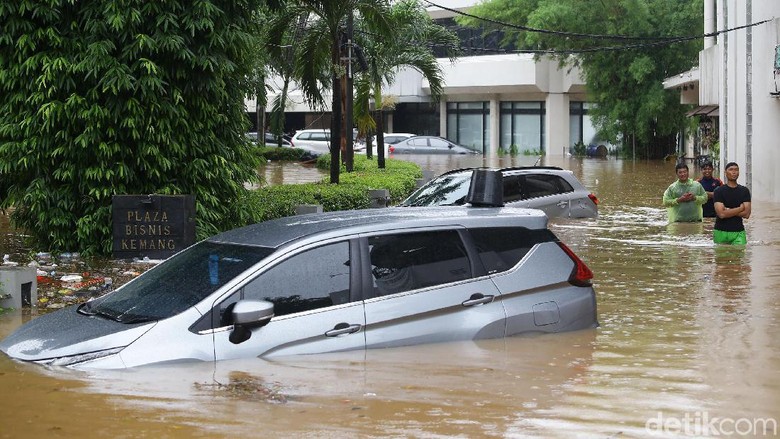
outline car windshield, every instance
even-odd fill
[[[404,206],[423,206],[446,205],[463,205],[469,190],[471,178],[471,171],[466,172],[456,173],[441,176],[433,180],[408,197],[401,205]]]
[[[116,291],[82,305],[79,309],[80,314],[99,315],[123,323],[134,323],[164,319],[182,312],[207,297],[223,285],[273,252],[271,248],[219,243],[205,241],[196,244],[163,262],[158,266],[144,273],[136,279]]]

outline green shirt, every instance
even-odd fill
[[[708,197],[704,189],[699,182],[689,178],[685,183],[678,180],[671,184],[666,190],[663,195],[663,205],[667,207],[668,217],[669,222],[697,222],[702,221],[703,217],[702,205],[706,202]],[[686,192],[691,192],[696,196],[694,201],[680,203],[676,200]]]

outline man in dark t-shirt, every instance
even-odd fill
[[[743,219],[749,219],[751,212],[751,195],[749,189],[736,183],[739,176],[739,167],[735,162],[729,162],[725,168],[726,184],[716,188],[713,195],[714,207],[717,215],[714,226],[713,239],[715,243],[746,245],[747,242]]]
[[[697,180],[702,186],[707,194],[708,198],[706,202],[702,205],[703,213],[703,217],[707,217],[712,218],[716,217],[714,206],[714,201],[713,197],[715,188],[723,185],[723,181],[718,178],[712,176],[713,172],[713,165],[706,161],[701,167],[702,176]]]

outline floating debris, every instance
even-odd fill
[[[271,403],[287,403],[289,398],[280,392],[280,386],[276,384],[267,385],[262,380],[243,372],[236,372],[230,374],[230,382],[226,384],[217,382],[211,383],[194,383],[194,387],[198,390],[202,390],[211,389],[228,397],[265,401]]]

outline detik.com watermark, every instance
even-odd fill
[[[737,436],[756,437],[773,437],[778,435],[778,421],[774,418],[749,418],[745,417],[737,418],[711,416],[707,411],[697,411],[693,413],[686,412],[681,416],[669,416],[659,411],[656,417],[648,419],[645,424],[645,430],[651,434],[657,434],[702,437],[712,436],[716,437],[720,436],[729,437]]]

